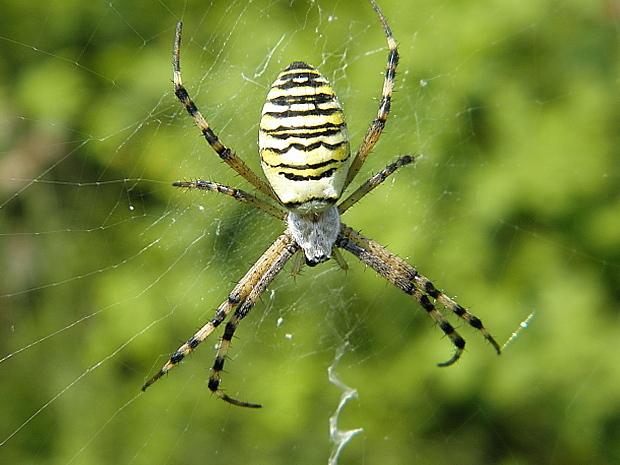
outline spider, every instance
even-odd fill
[[[221,375],[232,338],[238,326],[289,259],[296,255],[312,267],[329,260],[333,255],[342,268],[347,267],[337,249],[346,250],[418,302],[456,347],[453,357],[438,366],[454,365],[464,351],[465,341],[435,307],[433,300],[447,308],[480,332],[499,354],[501,349],[479,319],[435,287],[430,281],[402,259],[359,232],[341,223],[340,216],[398,169],[413,162],[415,157],[403,156],[364,182],[341,202],[336,203],[354,179],[377,142],[388,119],[399,57],[395,40],[384,16],[375,0],[369,0],[383,27],[389,51],[383,87],[377,115],[370,125],[354,158],[351,157],[347,129],[342,109],[331,87],[317,69],[303,62],[294,62],[281,72],[269,91],[262,112],[259,131],[259,144],[261,163],[267,182],[254,173],[236,154],[219,140],[190,97],[182,82],[180,67],[181,22],[177,23],[174,46],[173,78],[175,94],[192,117],[208,143],[223,161],[278,206],[261,199],[242,190],[203,180],[175,182],[173,186],[219,192],[259,209],[285,222],[286,229],[261,256],[234,288],[209,321],[173,354],[161,370],[142,387],[143,391],[178,364],[215,330],[235,310],[225,326],[208,383],[209,390],[229,404],[258,409],[261,405],[232,399],[220,387]]]

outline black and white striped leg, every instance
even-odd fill
[[[233,315],[227,323],[220,343],[208,385],[210,390],[223,400],[234,405],[251,408],[260,408],[261,405],[237,400],[224,393],[220,388],[221,375],[230,345],[235,332],[240,322],[252,309],[262,294],[264,293],[268,286],[282,269],[288,260],[296,253],[299,248],[294,242],[290,242],[279,254],[277,258],[264,273],[255,285],[247,297],[239,306]]]
[[[391,100],[395,82],[396,71],[399,60],[399,56],[396,42],[388,25],[385,17],[374,0],[369,0],[373,8],[377,14],[382,24],[386,37],[389,51],[383,87],[377,115],[368,129],[352,163],[345,184],[345,189],[354,179],[377,142],[384,128],[389,115],[391,104]]]
[[[173,367],[179,363],[188,355],[218,327],[235,307],[241,303],[243,308],[254,304],[260,295],[290,257],[298,248],[289,235],[285,233],[278,237],[274,242],[245,275],[235,287],[228,297],[219,307],[214,317],[202,327],[185,343],[174,352],[168,361],[157,374],[150,379],[142,388],[142,392],[163,376]]]
[[[286,212],[275,207],[257,197],[242,190],[230,187],[219,183],[200,180],[194,181],[176,181],[172,186],[190,189],[197,189],[222,193],[231,197],[240,202],[250,205],[263,211],[281,220],[284,220],[286,216]]]
[[[182,22],[177,23],[174,47],[174,54],[173,77],[175,94],[192,117],[208,143],[219,156],[226,163],[261,192],[278,202],[279,201],[268,184],[251,170],[234,152],[223,144],[212,130],[207,122],[189,95],[182,82],[182,77],[180,67],[180,49],[182,26]]]
[[[499,354],[501,351],[499,345],[483,326],[480,320],[437,289],[428,279],[421,275],[410,265],[375,242],[349,227],[344,226],[335,245],[347,250],[404,292],[412,296],[427,312],[451,341],[456,349],[452,358],[445,362],[438,365],[443,367],[451,365],[457,361],[464,351],[465,341],[454,328],[435,307],[429,298],[430,297],[445,306],[483,334]]]
[[[415,161],[415,157],[406,155],[396,161],[374,175],[366,181],[343,201],[338,206],[339,213],[342,214],[366,195],[382,183],[399,168]]]

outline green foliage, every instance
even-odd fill
[[[313,63],[333,84],[347,115],[354,148],[376,112],[386,55],[385,40],[372,8],[363,0],[330,1],[86,2],[38,2],[35,14],[25,2],[4,2],[0,36],[0,352],[0,462],[28,464],[212,463],[325,463],[330,452],[328,423],[341,394],[326,380],[337,347],[349,340],[351,348],[339,365],[339,376],[360,394],[340,415],[341,428],[365,428],[344,450],[339,463],[618,464],[620,367],[618,359],[620,280],[618,29],[613,2],[545,1],[379,1],[399,44],[401,60],[391,119],[360,180],[406,153],[423,154],[416,166],[403,169],[345,216],[343,221],[399,254],[479,317],[499,341],[506,341],[532,311],[536,316],[498,359],[479,334],[462,325],[458,328],[469,344],[462,361],[447,370],[434,365],[451,357],[449,342],[414,302],[350,257],[346,274],[330,262],[293,278],[285,270],[238,329],[222,384],[232,396],[266,405],[260,412],[233,408],[211,397],[206,384],[217,338],[206,341],[189,360],[140,395],[141,384],[204,322],[283,226],[222,196],[174,190],[172,181],[198,177],[248,189],[210,150],[173,95],[171,55],[175,21],[183,19],[182,67],[188,89],[220,137],[258,171],[257,124],[267,88],[281,69],[295,59]]]

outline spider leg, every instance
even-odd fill
[[[251,301],[250,296],[255,292],[254,288],[259,285],[266,287],[275,275],[272,271],[275,263],[281,263],[281,256],[286,257],[285,262],[289,257],[289,249],[298,247],[287,234],[281,234],[250,269],[232,291],[227,298],[218,308],[214,317],[195,333],[187,342],[177,349],[160,371],[142,387],[142,392],[159,379],[173,367],[179,363],[215,330],[226,318],[233,308],[243,302]]]
[[[480,319],[465,309],[452,299],[439,290],[438,291],[429,279],[414,270],[416,274],[413,279],[420,288],[427,294],[464,320],[471,326],[476,329],[479,330],[484,337],[493,347],[496,351],[498,355],[501,353],[501,348],[495,340],[489,333],[483,325]]]
[[[287,213],[242,190],[234,188],[214,182],[199,180],[194,181],[176,181],[172,186],[190,189],[194,188],[197,189],[222,193],[232,197],[240,202],[245,203],[261,210],[281,220],[284,220]]]
[[[227,323],[221,340],[208,384],[210,390],[223,400],[234,405],[252,408],[261,408],[260,404],[253,404],[237,400],[232,398],[223,392],[219,387],[221,379],[221,375],[230,345],[235,332],[240,322],[251,310],[257,301],[275,277],[282,269],[286,263],[295,253],[300,248],[297,244],[289,240],[289,244],[280,252],[277,258],[264,272],[249,294],[239,306],[233,315]]]
[[[279,203],[279,201],[268,184],[251,170],[234,152],[223,144],[215,134],[191,98],[183,85],[180,67],[180,46],[181,40],[182,22],[178,22],[176,28],[174,51],[173,80],[174,84],[175,94],[192,117],[208,143],[219,156],[225,162],[257,189]]]
[[[336,245],[350,252],[404,292],[414,297],[448,337],[456,348],[455,352],[452,358],[446,362],[439,364],[439,366],[449,366],[456,362],[464,351],[465,341],[435,307],[429,298],[429,296],[448,308],[457,315],[462,318],[473,327],[480,331],[496,350],[499,355],[501,351],[499,345],[483,326],[480,320],[444,294],[437,290],[431,282],[403,260],[375,242],[356,231],[344,225]]]
[[[385,168],[377,173],[365,182],[344,200],[339,204],[338,209],[339,213],[342,214],[367,194],[382,183],[399,168],[411,163],[415,160],[415,157],[407,156],[403,156],[395,162],[389,165]]]
[[[385,17],[374,0],[369,0],[373,8],[377,14],[382,24],[386,37],[389,51],[381,99],[379,105],[377,116],[368,129],[357,153],[351,165],[343,190],[351,183],[359,171],[381,135],[389,114],[397,67],[399,59],[396,42],[388,25]]]

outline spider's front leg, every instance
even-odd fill
[[[230,345],[235,332],[240,322],[251,310],[257,301],[286,263],[300,248],[289,236],[282,235],[287,238],[286,246],[280,251],[271,265],[261,274],[260,278],[253,286],[249,294],[239,306],[227,324],[221,340],[213,367],[208,386],[211,391],[223,400],[234,405],[252,408],[258,408],[263,407],[259,404],[254,404],[236,400],[224,393],[219,387],[221,379],[221,375]]]
[[[219,387],[221,373],[229,346],[236,328],[241,319],[247,315],[261,295],[290,258],[299,248],[289,235],[285,233],[278,237],[274,242],[252,267],[235,287],[226,300],[221,304],[213,318],[201,328],[184,344],[174,353],[160,371],[142,387],[142,392],[159,379],[188,355],[218,327],[226,318],[233,308],[239,306],[227,324],[218,351],[209,382],[209,388],[217,395],[224,400],[235,405],[257,408],[261,405],[238,401],[227,396]]]
[[[335,245],[347,250],[404,292],[414,297],[448,337],[456,348],[455,352],[452,358],[446,362],[438,364],[442,367],[454,364],[460,357],[464,351],[465,341],[435,307],[429,298],[429,296],[446,307],[473,327],[481,332],[485,338],[495,349],[499,355],[501,350],[499,345],[483,326],[481,320],[466,310],[453,300],[441,292],[425,277],[421,275],[410,265],[386,249],[357,231],[343,225],[341,233]]]

